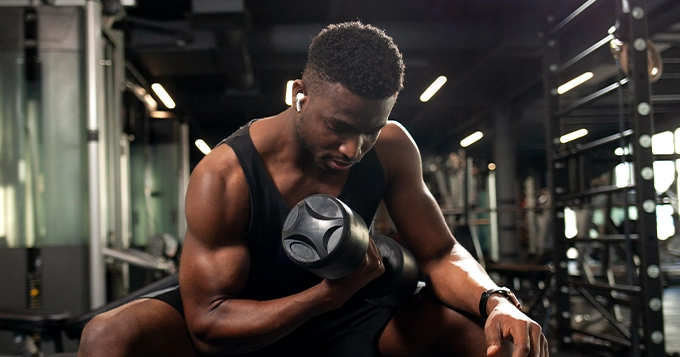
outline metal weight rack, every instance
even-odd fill
[[[549,188],[553,198],[551,228],[553,234],[556,290],[554,296],[555,317],[554,334],[561,348],[584,345],[633,356],[665,356],[662,304],[662,277],[660,273],[656,215],[657,196],[654,185],[652,148],[653,122],[648,55],[647,9],[644,0],[589,0],[561,19],[554,8],[546,9],[544,30],[541,34],[544,45],[544,88],[546,101],[546,138]],[[592,69],[590,83],[567,92],[558,91],[558,86],[588,69]],[[560,141],[561,136],[580,127],[588,128],[588,136],[566,143]],[[576,217],[577,231],[567,234],[569,216]],[[613,209],[623,215],[617,223],[611,217]],[[630,179],[621,185],[615,181],[629,173]]]

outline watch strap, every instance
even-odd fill
[[[492,295],[497,294],[503,295],[507,299],[521,311],[522,308],[520,303],[514,294],[509,288],[505,287],[498,287],[487,290],[482,293],[480,300],[479,307],[479,311],[481,316],[485,321],[488,317],[487,308],[487,304],[488,300]]]

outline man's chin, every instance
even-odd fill
[[[341,165],[337,165],[334,161],[330,160],[324,160],[322,161],[316,161],[316,165],[319,170],[325,173],[330,174],[338,175],[342,174],[346,172],[350,169],[352,165],[347,165],[345,166]]]

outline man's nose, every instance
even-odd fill
[[[340,146],[339,151],[346,157],[350,160],[353,161],[357,160],[360,156],[362,152],[362,146],[364,142],[363,136],[359,135],[358,136],[354,136],[346,138]]]

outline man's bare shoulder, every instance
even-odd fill
[[[406,128],[398,122],[394,121],[389,121],[382,130],[374,147],[381,163],[388,173],[398,171],[409,165],[420,165],[420,154],[417,145]]]
[[[206,226],[216,228],[230,222],[235,224],[233,226],[243,226],[249,211],[249,192],[244,173],[232,148],[227,145],[219,145],[199,162],[191,174],[186,199],[187,219],[190,226],[194,223],[193,229],[198,230],[202,229]]]
[[[238,181],[242,179],[245,185],[245,178],[237,157],[233,149],[228,144],[222,144],[215,148],[198,163],[192,172],[191,176],[191,180],[208,180],[218,185],[218,181],[224,184],[235,184],[234,180]]]
[[[390,119],[381,131],[377,141],[376,142],[376,147],[397,146],[396,148],[410,149],[415,148],[415,142],[406,128],[400,123]]]

